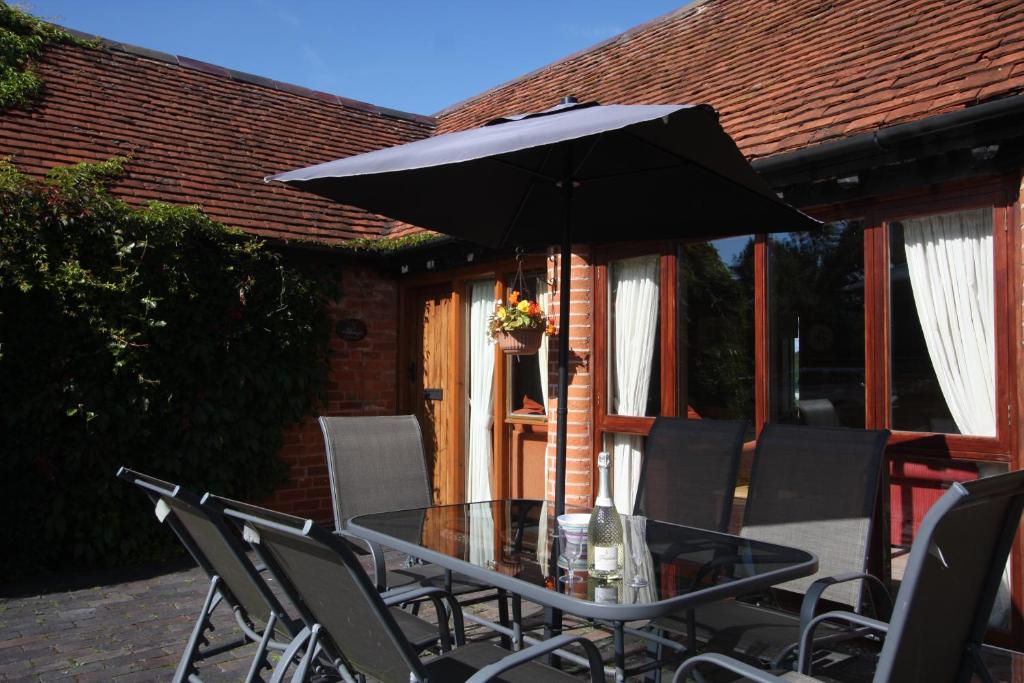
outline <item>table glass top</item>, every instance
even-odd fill
[[[581,600],[605,604],[634,604],[664,601],[725,583],[757,579],[801,567],[796,576],[813,573],[814,557],[805,551],[749,540],[725,534],[623,515],[625,562],[623,578],[612,581],[596,580],[584,571],[585,557],[575,563],[583,580],[569,585],[556,579],[567,574],[567,561],[560,555],[553,505],[535,500],[504,500],[362,515],[351,520],[350,527],[355,536],[365,530],[485,569]],[[632,587],[636,575],[647,580],[647,587]],[[398,550],[409,550],[396,543]]]

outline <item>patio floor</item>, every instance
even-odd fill
[[[0,681],[168,681],[177,663],[207,589],[207,580],[199,569],[180,563],[158,567],[58,577],[0,587]],[[199,666],[201,676],[208,682],[241,680],[245,676],[255,645],[249,645],[204,661]],[[211,646],[237,637],[240,633],[227,610],[219,610],[215,615]],[[1010,657],[997,655],[993,660],[995,679],[1010,682]],[[588,626],[570,621],[567,625],[598,640],[604,650],[610,651],[610,638]],[[524,616],[528,628],[539,625],[540,608],[524,603]],[[494,638],[493,633],[467,622],[467,638],[471,640]],[[635,652],[643,650],[641,642],[629,642],[628,647]],[[846,681],[869,680],[869,677],[855,676]],[[425,609],[420,616],[432,617],[432,613]],[[486,604],[472,608],[489,610]]]

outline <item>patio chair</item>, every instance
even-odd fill
[[[822,597],[858,612],[869,602],[884,617],[891,604],[885,585],[866,572],[873,514],[883,465],[888,431],[769,424],[764,427],[757,444],[740,535],[745,538],[801,548],[817,555],[820,567],[816,574],[781,584],[775,588],[803,595],[799,617],[776,608],[770,595],[749,599],[725,601],[697,609],[686,620],[672,616],[654,621],[653,628],[686,633],[691,646],[700,638],[709,650],[730,652],[777,666],[796,649],[799,633],[815,614]],[[831,629],[830,640],[851,637],[846,629]],[[716,562],[727,563],[730,558],[719,558]]]
[[[173,678],[174,682],[199,680],[196,662],[251,642],[259,643],[245,681],[257,681],[260,670],[266,666],[267,650],[287,651],[289,646],[304,630],[302,623],[290,618],[246,554],[246,546],[227,526],[224,521],[201,506],[198,496],[176,485],[123,467],[117,471],[117,476],[141,488],[154,504],[157,517],[171,528],[196,562],[211,579],[205,600]],[[201,649],[207,644],[206,634],[212,629],[211,616],[222,602],[230,606],[243,637],[214,648]]]
[[[319,417],[324,438],[334,514],[335,532],[345,538],[361,552],[369,551],[373,558],[375,583],[381,592],[419,585],[440,586],[457,596],[492,589],[478,582],[435,566],[408,561],[404,568],[388,571],[385,566],[384,551],[379,545],[350,536],[347,531],[348,520],[359,515],[431,506],[433,502],[420,425],[415,415],[393,416]],[[508,626],[508,609],[505,593],[499,590],[499,621]],[[472,600],[464,605],[482,601]]]
[[[662,521],[720,531],[727,530],[731,514],[738,466],[747,425],[743,422],[669,417],[657,417],[647,438],[642,462],[634,513]]]
[[[984,681],[993,681],[981,659],[983,640],[1002,575],[1024,508],[1024,470],[972,481],[955,483],[927,513],[914,542],[892,616],[888,623],[850,612],[834,611],[819,615],[805,625],[801,632],[798,671],[781,678],[737,660],[715,653],[694,656],[678,669],[673,681],[682,682],[703,663],[723,668],[754,682],[773,683],[784,681],[812,681],[814,631],[825,623],[840,622],[871,630],[885,637],[872,683],[967,683],[975,673]]]
[[[371,677],[384,683],[405,683],[409,681],[480,682],[492,680],[537,683],[579,680],[574,676],[531,660],[575,642],[583,647],[590,665],[592,682],[604,681],[601,657],[595,646],[582,636],[562,635],[513,654],[486,641],[464,645],[460,621],[456,619],[455,632],[457,647],[428,660],[420,660],[396,620],[400,615],[406,622],[419,619],[411,614],[387,609],[388,603],[370,580],[347,543],[310,521],[223,499],[215,499],[225,514],[244,525],[245,535],[298,607],[311,635],[292,680],[309,681],[309,662],[316,651],[347,681]],[[282,680],[289,664],[283,663],[273,680]],[[420,588],[413,592],[440,591],[436,588]]]

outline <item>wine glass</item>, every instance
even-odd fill
[[[629,534],[628,551],[633,564],[633,576],[629,583],[631,587],[638,588],[645,587],[650,584],[644,574],[644,563],[647,553],[647,546],[645,537],[647,518],[643,516],[629,516],[628,520]]]
[[[558,535],[560,543],[561,555],[566,564],[568,574],[559,577],[559,580],[565,583],[574,583],[582,580],[583,578],[575,575],[575,564],[581,557],[586,536],[585,533],[581,534],[578,530],[571,530],[561,527]]]

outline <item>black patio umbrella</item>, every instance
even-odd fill
[[[561,243],[556,459],[556,513],[564,512],[567,407],[570,252],[572,243],[719,237],[765,232],[797,231],[817,228],[821,224],[780,200],[757,175],[719,124],[717,112],[707,105],[601,105],[565,98],[561,104],[543,112],[499,118],[480,128],[445,134],[285,173],[267,178],[424,228],[493,247],[514,246],[528,248]]]

